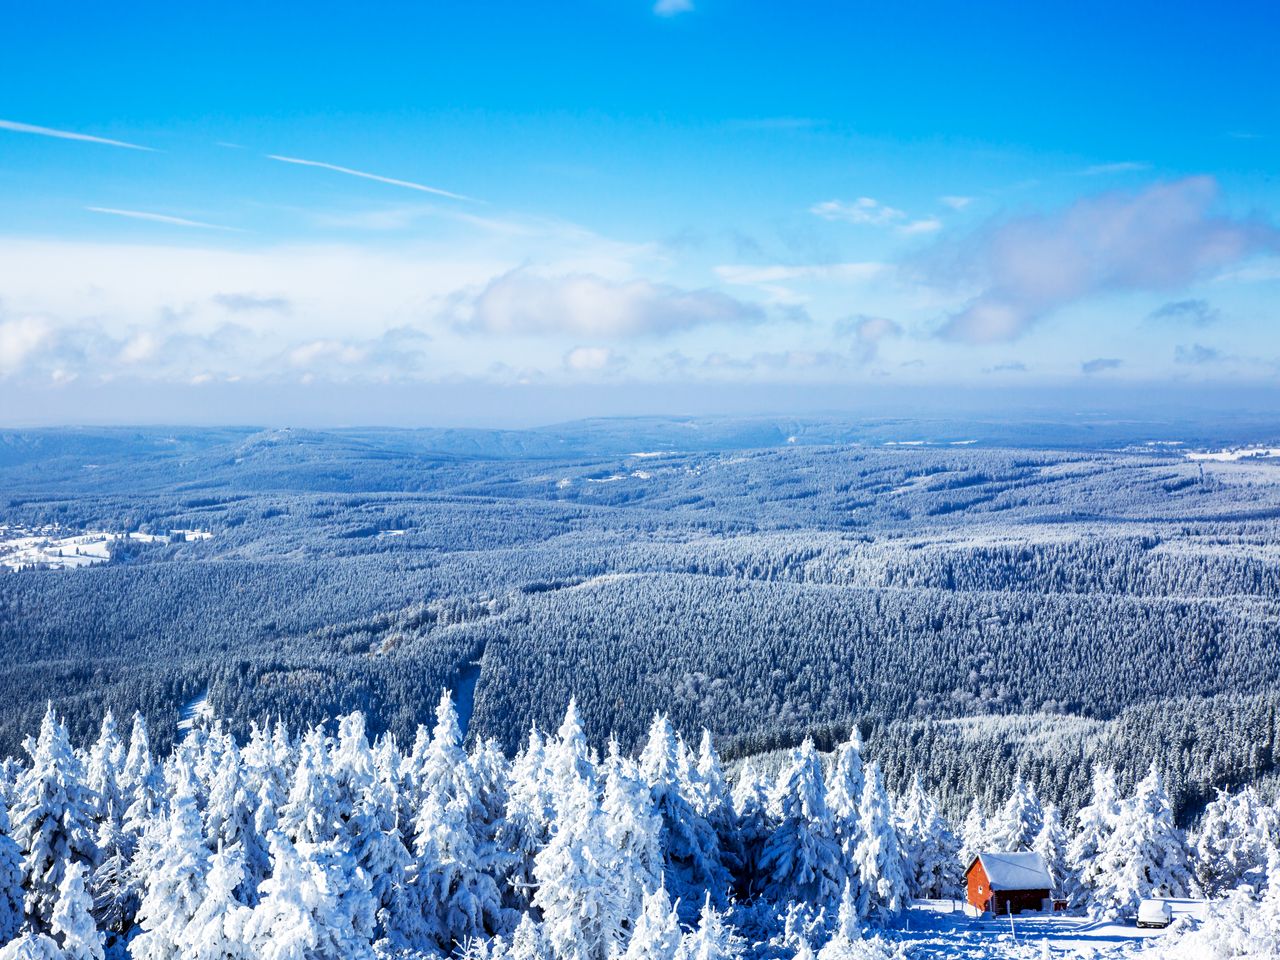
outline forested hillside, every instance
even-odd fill
[[[1271,789],[1280,702],[1280,465],[1261,459],[1192,461],[1152,424],[1033,425],[650,421],[588,423],[547,431],[35,431],[0,436],[0,528],[29,533],[208,531],[209,539],[116,539],[105,564],[0,573],[0,752],[13,754],[53,700],[76,738],[88,737],[103,709],[148,714],[157,746],[173,742],[181,707],[204,701],[242,737],[254,720],[306,725],[353,709],[366,712],[370,731],[411,738],[443,685],[458,691],[469,738],[492,738],[512,754],[533,722],[550,727],[574,696],[587,737],[637,748],[656,709],[688,736],[708,727],[729,760],[796,746],[807,736],[830,749],[856,724],[882,759],[889,788],[901,792],[917,770],[953,817],[975,796],[1002,797],[1020,776],[1069,812],[1087,801],[1093,763],[1114,765],[1123,790],[1134,786],[1154,760],[1164,769],[1179,822],[1191,822],[1216,790],[1257,782]],[[1207,445],[1207,428],[1184,439]]]

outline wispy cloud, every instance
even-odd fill
[[[942,229],[942,221],[935,217],[927,217],[904,224],[898,228],[899,232],[905,235],[916,235],[932,233]]]
[[[151,212],[92,206],[88,206],[84,208],[91,212],[175,226],[236,232],[242,232],[237,228]]]
[[[1094,176],[1133,172],[1139,172],[1152,169],[1150,163],[1134,161],[1122,161],[1089,166],[1077,172],[1082,176]]]
[[[410,181],[388,177],[320,161],[277,155],[268,155],[269,159],[285,163],[322,169],[351,176],[453,199],[475,202],[473,198],[446,190]]]
[[[1081,369],[1082,373],[1089,375],[1119,368],[1123,365],[1123,360],[1116,358],[1096,358],[1081,363]]]
[[[1238,219],[1214,213],[1219,189],[1211,177],[1194,177],[1154,186],[1139,193],[1110,193],[1082,199],[1059,213],[994,222],[974,236],[937,248],[925,266],[926,277],[945,283],[980,287],[981,292],[942,325],[940,336],[973,344],[1015,340],[1049,314],[1070,304],[1109,292],[1174,290],[1258,254],[1280,250],[1280,229],[1260,219]]]
[[[141,151],[154,152],[154,148],[108,138],[6,120],[0,120],[0,130],[30,134],[60,139],[93,143]]]
[[[840,321],[836,328],[839,333],[852,335],[855,343],[854,354],[859,363],[866,364],[877,358],[881,341],[901,337],[903,333],[902,325],[889,318],[863,314],[859,314]]]
[[[250,293],[219,293],[212,297],[213,302],[231,312],[243,312],[264,311],[281,313],[286,314],[292,311],[292,303],[288,298],[277,296],[262,296]]]
[[[861,197],[854,201],[829,200],[817,203],[810,207],[810,213],[827,220],[881,226],[894,224],[905,219],[907,215],[903,211],[883,204],[871,197]]]
[[[1206,299],[1186,299],[1167,303],[1150,313],[1147,318],[1150,322],[1169,322],[1189,324],[1193,326],[1207,326],[1221,319],[1220,311],[1213,307]]]
[[[973,202],[973,198],[968,196],[952,195],[940,197],[940,202],[951,209],[958,211],[964,210]]]
[[[1197,343],[1190,346],[1178,345],[1175,349],[1175,363],[1187,365],[1203,365],[1215,363],[1225,359],[1222,353],[1218,349]]]
[[[691,12],[694,8],[693,0],[657,0],[653,7],[653,12],[659,16],[668,17],[674,16],[682,13]]]

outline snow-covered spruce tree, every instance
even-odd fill
[[[1067,863],[1073,886],[1067,893],[1074,908],[1081,908],[1087,906],[1098,884],[1103,866],[1101,855],[1115,827],[1120,808],[1114,770],[1100,767],[1093,770],[1091,802],[1076,812],[1077,830],[1068,844]]]
[[[548,786],[553,795],[557,796],[578,780],[583,779],[594,785],[597,774],[595,758],[588,744],[577,714],[576,699],[571,698],[560,726],[556,734],[545,747]]]
[[[419,909],[406,882],[415,861],[412,853],[405,844],[397,819],[398,811],[396,802],[385,782],[376,778],[363,785],[344,824],[340,842],[369,878],[374,909],[377,935],[384,936],[394,926],[395,917]]]
[[[544,917],[544,933],[558,960],[606,960],[624,947],[627,926],[632,918],[626,915],[615,889],[616,879],[610,865],[611,845],[606,834],[605,821],[592,781],[576,775],[559,785],[556,798],[556,814],[550,842],[535,858],[534,877],[538,885],[531,903]]]
[[[511,767],[506,808],[499,830],[498,842],[508,856],[508,868],[505,878],[504,901],[514,908],[527,908],[535,886],[532,871],[535,854],[547,844],[554,812],[542,735],[535,724],[531,728],[526,746],[520,751]]]
[[[7,943],[16,936],[23,922],[24,909],[22,884],[23,880],[23,867],[21,850],[11,836],[11,825],[4,799],[0,796],[0,943]]]
[[[1060,893],[1072,890],[1075,885],[1067,859],[1068,838],[1056,806],[1048,803],[1043,810],[1043,826],[1031,846],[1032,851],[1040,855],[1046,866],[1053,882],[1053,890]]]
[[[138,840],[126,832],[114,809],[110,809],[107,816],[98,824],[95,840],[99,853],[99,863],[92,873],[89,885],[94,904],[94,914],[100,929],[113,934],[125,934],[132,928],[139,903],[142,879],[133,867],[133,856]]]
[[[308,731],[302,741],[286,804],[279,812],[279,826],[294,843],[323,843],[337,837],[341,829],[341,812],[339,807],[337,785],[334,778],[323,729],[317,726]]]
[[[899,802],[896,820],[904,861],[904,870],[911,895],[916,898],[933,899],[956,896],[963,879],[958,864],[959,844],[934,800],[925,792],[919,774],[915,774],[911,787]]]
[[[224,746],[219,763],[213,772],[204,815],[204,834],[206,846],[211,850],[238,848],[241,865],[241,888],[238,892],[241,902],[251,905],[256,901],[257,886],[266,873],[268,858],[265,837],[258,833],[255,821],[255,808],[247,793],[241,753],[232,739]],[[245,869],[245,864],[253,864],[253,870]]]
[[[857,899],[852,884],[847,884],[842,896],[834,934],[817,954],[817,960],[889,960],[890,953],[883,943],[877,939],[868,940],[863,938],[863,930],[858,916]]]
[[[1175,825],[1170,802],[1154,764],[1149,773],[1135,788],[1134,795],[1122,803],[1114,828],[1098,855],[1099,871],[1089,907],[1091,912],[1099,916],[1121,917],[1134,913],[1142,899],[1153,895],[1179,897],[1188,896],[1191,880],[1185,838]]]
[[[834,762],[827,782],[827,803],[835,826],[837,839],[840,843],[845,860],[851,863],[862,834],[860,815],[860,807],[865,781],[861,754],[863,741],[857,726],[851,729],[850,738],[836,748]]]
[[[746,953],[747,943],[725,919],[724,915],[717,910],[708,891],[705,897],[696,928],[683,936],[677,955],[678,960],[740,960]]]
[[[253,956],[269,960],[371,960],[374,914],[367,878],[348,855],[333,844],[292,843],[282,831],[274,831],[268,839],[273,871],[260,890],[261,898],[246,923],[244,936]]]
[[[609,845],[607,852],[614,881],[619,910],[629,924],[642,910],[649,892],[661,886],[663,881],[663,859],[660,845],[661,819],[654,813],[649,788],[634,761],[617,755],[615,743],[608,762],[602,810],[605,835]]]
[[[988,841],[991,850],[1008,852],[1029,851],[1043,824],[1043,812],[1033,787],[1019,776],[1005,804],[988,825]]]
[[[758,866],[765,895],[775,902],[803,901],[817,908],[835,905],[848,874],[835,834],[834,824],[826,803],[825,786],[820,759],[811,740],[806,739],[802,746],[792,751],[790,764],[777,781],[771,805],[777,812],[778,822],[761,853]]]
[[[415,901],[422,918],[422,931],[444,951],[474,938],[487,938],[506,929],[511,918],[503,905],[493,861],[493,839],[485,829],[488,813],[476,765],[461,747],[462,737],[451,698],[446,690],[437,709],[437,723],[421,769],[427,782],[421,791],[422,805],[414,824],[414,862],[409,899]],[[399,936],[413,940],[413,928],[401,923]]]
[[[189,946],[186,936],[186,928],[207,895],[208,851],[203,842],[203,827],[196,799],[195,774],[187,761],[179,761],[168,814],[153,833],[149,832],[145,840],[148,851],[145,868],[145,886],[137,916],[137,922],[142,931],[131,943],[131,956],[136,960],[181,960]]]
[[[1207,904],[1205,921],[1195,926],[1182,926],[1161,939],[1158,950],[1160,960],[1261,960],[1280,956],[1280,848],[1269,843],[1268,865],[1257,889],[1247,885],[1236,888],[1224,898]]]
[[[529,913],[523,913],[519,923],[508,941],[504,942],[500,950],[495,950],[495,960],[551,960],[552,955],[541,928]]]
[[[696,790],[697,802],[695,808],[708,822],[716,834],[723,864],[730,875],[742,871],[744,853],[742,846],[742,839],[734,809],[733,802],[724,776],[722,764],[714,746],[710,731],[704,727],[700,741],[696,769]]]
[[[1247,787],[1234,794],[1220,792],[1217,798],[1207,806],[1195,838],[1194,851],[1195,876],[1205,896],[1212,898],[1220,897],[1244,883],[1256,883],[1257,875],[1265,870],[1268,839],[1277,833],[1277,811],[1263,802],[1256,789]]]
[[[184,949],[182,956],[185,960],[257,960],[257,955],[252,952],[246,936],[246,927],[253,911],[239,899],[237,891],[243,887],[244,874],[242,854],[237,847],[221,849],[212,856],[206,879],[206,894],[183,931]]]
[[[740,769],[732,793],[732,800],[737,827],[741,864],[738,874],[737,888],[743,897],[751,897],[758,891],[755,887],[755,881],[758,876],[758,863],[760,855],[771,831],[771,825],[768,814],[768,791],[766,781],[756,770],[750,759],[746,759]]]
[[[873,762],[866,767],[864,789],[859,811],[863,834],[855,853],[854,862],[859,878],[858,901],[860,915],[884,924],[908,905],[909,893],[903,871],[903,860],[887,794],[881,780],[878,764]]]
[[[51,931],[59,943],[65,960],[103,960],[104,955],[102,937],[97,928],[91,912],[92,901],[85,887],[86,867],[81,863],[72,863],[67,868],[60,888],[59,897],[51,918]]]
[[[0,950],[0,960],[67,960],[55,941],[43,934],[29,932],[8,943]]]
[[[504,929],[506,914],[495,878],[480,868],[473,820],[469,815],[473,807],[467,783],[458,780],[458,795],[452,798],[436,793],[427,795],[416,825],[415,870],[412,895],[422,912],[425,933],[444,951],[473,938],[486,938]]]
[[[959,854],[958,855],[959,869],[963,872],[971,865],[975,857],[986,848],[987,826],[986,816],[979,801],[975,796],[961,825]]]
[[[138,838],[162,808],[165,790],[163,775],[161,769],[155,765],[149,746],[149,738],[145,718],[138,712],[133,717],[129,749],[125,759],[124,772],[120,782],[126,804],[123,815],[124,829],[134,838]]]
[[[645,895],[640,914],[634,919],[630,939],[622,960],[674,960],[680,949],[682,937],[677,908],[672,902],[664,886],[660,886]]]
[[[722,862],[716,833],[706,819],[697,813],[692,797],[692,786],[682,774],[682,764],[677,739],[665,715],[656,715],[651,725],[647,742],[641,754],[641,771],[649,786],[655,810],[662,820],[661,843],[665,866],[665,881],[668,891],[683,904],[695,904],[701,900],[704,891],[710,893],[715,904],[723,903],[730,879]]]
[[[26,915],[37,931],[47,931],[67,867],[76,862],[92,867],[98,859],[92,820],[94,803],[93,796],[84,785],[82,768],[69,743],[66,731],[50,705],[43,719],[38,740],[25,744],[31,756],[31,766],[18,778],[11,815],[13,837],[22,852]]]
[[[100,820],[112,813],[116,817],[122,816],[126,806],[121,784],[124,772],[125,748],[118,735],[112,712],[108,709],[103,718],[99,736],[90,749],[86,768],[86,784],[93,797],[95,819]]]

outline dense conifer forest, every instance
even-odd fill
[[[0,571],[0,753],[15,755],[52,700],[77,742],[92,735],[103,711],[149,716],[154,746],[173,744],[182,707],[205,703],[242,739],[254,722],[306,726],[359,709],[371,732],[410,741],[443,686],[457,692],[469,743],[493,740],[511,757],[533,722],[550,729],[573,696],[588,739],[638,749],[657,710],[687,737],[709,728],[727,762],[784,754],[807,738],[829,751],[856,725],[897,793],[918,773],[949,816],[961,817],[974,795],[993,802],[1021,779],[1069,814],[1088,802],[1092,767],[1111,766],[1125,791],[1159,765],[1180,825],[1192,825],[1219,789],[1273,788],[1280,662],[1279,468],[1266,459],[1191,460],[1158,424],[1035,425],[812,421],[599,421],[543,431],[78,430],[9,432],[0,439],[0,538],[109,533],[109,561],[68,568]]]

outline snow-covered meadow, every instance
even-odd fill
[[[124,533],[101,531],[72,532],[60,527],[49,526],[37,528],[0,525],[0,567],[8,570],[76,568],[109,562],[113,544],[131,541],[141,543],[168,543],[211,539],[211,531],[193,529],[171,530],[161,535],[136,531]]]

